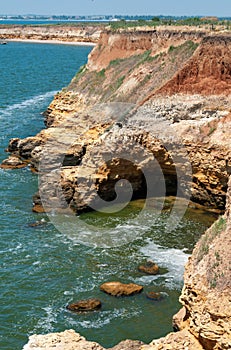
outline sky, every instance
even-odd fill
[[[209,15],[231,17],[231,0],[158,0],[74,0],[1,0],[0,9],[0,14],[34,14],[49,15],[54,14],[58,15],[62,14],[69,15],[83,15],[118,14],[122,15],[126,14],[131,15],[180,15],[178,16],[185,15],[191,16],[202,15]]]

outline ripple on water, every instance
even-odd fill
[[[5,108],[0,109],[0,119],[2,116],[2,118],[6,116],[12,116],[13,113],[16,112],[18,113],[19,111],[30,108],[30,110],[34,108],[34,107],[38,108],[41,103],[43,104],[45,99],[46,100],[49,99],[55,95],[58,91],[50,91],[43,94],[37,95],[31,98],[25,100],[20,103],[18,103],[8,106]]]

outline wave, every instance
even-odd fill
[[[50,91],[43,94],[37,95],[33,97],[23,101],[21,103],[17,103],[9,106],[5,109],[0,110],[0,115],[5,116],[12,114],[12,112],[25,109],[32,106],[35,106],[40,103],[45,101],[45,100],[54,96],[58,91]]]
[[[170,289],[178,288],[182,286],[183,280],[184,268],[190,255],[179,249],[171,248],[165,248],[158,245],[154,243],[150,240],[148,240],[147,245],[141,248],[140,249],[141,254],[155,261],[159,266],[167,269],[169,271],[160,277],[164,278],[165,282],[164,284]],[[138,282],[147,284],[152,282],[153,280],[157,280],[161,275],[156,275],[154,276],[143,276],[135,281]]]
[[[57,313],[54,309],[53,305],[49,305],[49,306],[42,308],[45,314],[38,322],[37,326],[35,328],[32,333],[36,333],[38,330],[42,328],[44,332],[49,333],[54,331],[54,326],[57,322],[57,318],[58,314]]]
[[[83,321],[78,320],[74,320],[74,324],[71,325],[73,326],[77,326],[86,329],[90,328],[91,329],[97,329],[102,328],[108,324],[109,324],[115,319],[120,319],[118,320],[125,319],[130,319],[137,316],[143,312],[139,309],[124,308],[120,308],[120,309],[109,310],[105,310],[101,311],[95,319],[87,320],[81,320]]]

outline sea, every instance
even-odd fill
[[[188,210],[176,228],[171,231],[164,229],[169,216],[169,207],[157,216],[154,210],[147,210],[143,216],[139,215],[144,203],[141,199],[130,203],[122,210],[112,214],[93,212],[81,215],[81,221],[88,223],[88,234],[95,233],[95,227],[99,232],[105,229],[119,237],[127,232],[134,232],[134,239],[121,246],[104,247],[85,244],[79,240],[80,227],[76,227],[76,234],[58,229],[46,214],[37,214],[32,212],[32,197],[38,187],[38,176],[26,168],[15,170],[0,170],[0,211],[1,215],[0,226],[1,239],[0,244],[1,285],[0,304],[1,302],[0,343],[0,350],[21,350],[31,334],[43,334],[73,329],[89,340],[93,340],[108,348],[125,339],[138,339],[147,343],[172,331],[172,316],[181,308],[178,300],[183,283],[184,266],[200,236],[215,219],[214,215],[205,211],[192,208]],[[0,47],[0,161],[7,157],[5,150],[10,139],[17,137],[22,138],[34,135],[44,127],[42,111],[45,111],[55,94],[68,84],[81,66],[85,63],[92,47],[65,45],[10,42]],[[144,291],[140,294],[129,297],[112,297],[100,291],[99,286],[106,281],[116,281],[137,283],[144,286]],[[65,309],[68,304],[85,298],[99,298],[103,304],[101,310],[87,313],[77,314]],[[141,274],[136,268],[150,258],[160,266],[160,274],[154,276]],[[160,293],[161,297],[159,301],[147,299],[147,294],[154,291]]]

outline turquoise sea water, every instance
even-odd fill
[[[0,302],[1,306],[0,339],[0,350],[22,349],[30,334],[62,331],[72,328],[89,339],[97,341],[106,347],[112,346],[125,338],[138,339],[148,342],[171,331],[171,317],[179,309],[178,298],[181,290],[184,266],[193,246],[201,234],[214,218],[202,211],[191,210],[172,233],[165,233],[164,224],[168,216],[168,211],[164,212],[156,220],[154,211],[148,210],[141,221],[138,214],[143,204],[141,200],[132,203],[120,213],[111,215],[95,213],[84,214],[81,219],[96,226],[113,230],[118,236],[127,230],[134,232],[134,241],[122,247],[107,248],[87,247],[78,242],[78,226],[75,236],[60,232],[54,227],[45,214],[35,214],[31,212],[32,196],[37,188],[37,177],[26,168],[12,171],[0,170],[1,183],[0,188],[1,201],[0,206],[1,219],[0,224],[1,240],[0,244],[1,286]],[[43,127],[43,118],[41,114],[49,104],[55,92],[67,85],[80,66],[85,63],[91,48],[61,45],[13,43],[0,47],[0,161],[6,157],[4,151],[11,137],[24,137],[33,135]],[[99,285],[104,282],[114,280],[139,283],[145,286],[143,294],[127,298],[113,298],[99,291]],[[66,305],[77,300],[96,296],[102,300],[102,311],[79,315],[66,311]],[[161,274],[156,276],[145,276],[137,271],[137,266],[148,258],[155,260],[161,266]],[[162,291],[163,299],[159,302],[148,300],[145,294],[149,291]],[[29,225],[42,218],[45,222],[41,225],[33,227]]]

